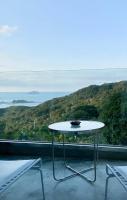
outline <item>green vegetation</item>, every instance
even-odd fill
[[[20,106],[7,108],[5,109],[0,109],[0,139],[5,139],[34,140],[49,141],[51,140],[51,135],[48,129],[48,125],[54,122],[76,119],[89,120],[99,120],[105,123],[106,127],[102,131],[102,143],[117,144],[127,145],[127,81],[120,81],[122,82],[114,83],[104,84],[100,86],[96,85],[92,85],[86,88],[81,89],[74,93],[64,97],[58,98],[53,99],[37,106],[32,108]],[[92,141],[90,137],[85,140],[82,136],[79,142],[85,142]],[[70,142],[75,142],[75,137],[67,137]],[[57,135],[56,139],[61,142],[62,136],[61,135]]]

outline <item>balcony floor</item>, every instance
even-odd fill
[[[50,158],[43,158],[43,172],[45,191],[45,196],[46,200],[71,200],[69,199],[78,200],[105,200],[105,190],[106,178],[107,176],[105,170],[105,164],[108,163],[117,164],[122,164],[126,165],[127,163],[127,162],[123,161],[110,161],[102,160],[104,161],[99,161],[97,169],[97,180],[95,183],[91,184],[86,181],[82,178],[78,176],[72,178],[63,182],[57,182],[53,179],[52,172],[52,163]],[[1,199],[2,200],[42,200],[42,195],[40,177],[38,171],[32,170],[31,170],[25,174],[12,185],[9,188],[6,192],[2,194]],[[109,181],[108,189],[107,200],[125,200],[127,195],[125,191],[121,185],[116,179],[117,178],[111,178]],[[56,166],[59,177],[61,175],[68,174],[68,170],[65,170],[62,164],[62,160],[57,158],[57,162]],[[71,162],[74,167],[82,168],[84,163],[86,165],[84,166],[89,166],[91,162],[85,161],[86,162],[79,160],[72,160]],[[22,159],[22,157],[16,157],[16,159]],[[9,157],[3,158],[6,159],[12,159]]]

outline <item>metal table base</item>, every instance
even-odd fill
[[[54,135],[54,131],[52,131],[52,155],[53,171],[53,178],[57,181],[64,181],[71,178],[75,176],[80,176],[86,180],[87,181],[92,183],[96,181],[96,169],[98,157],[98,133],[94,134],[93,133],[94,141],[93,148],[94,152],[93,167],[92,167],[79,171],[76,170],[69,165],[67,163],[66,159],[65,138],[64,133],[62,133],[63,137],[63,152],[64,162],[65,168],[66,168],[72,172],[74,173],[72,174],[61,178],[57,178],[56,176],[55,161],[55,148]],[[89,178],[86,176],[84,174],[92,170],[93,170],[94,176],[93,174],[93,178]]]

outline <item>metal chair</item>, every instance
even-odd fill
[[[39,170],[41,179],[41,183],[43,196],[43,200],[45,200],[44,187],[43,179],[42,168],[42,162],[41,158],[37,158],[39,159],[22,160],[0,160],[0,197],[4,191],[5,192],[8,189],[10,185],[17,181],[17,179],[18,179],[23,175],[29,170],[32,169]]]
[[[108,164],[106,166],[106,172],[108,176],[106,180],[105,193],[105,200],[107,200],[108,187],[108,183],[109,179],[113,177],[117,178],[117,179],[124,188],[127,193],[127,166],[112,166]]]

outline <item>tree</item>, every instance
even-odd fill
[[[105,98],[105,102],[103,104],[101,112],[101,117],[105,124],[106,124],[106,128],[104,130],[104,135],[106,138],[108,143],[111,144],[127,144],[127,106],[127,92],[118,92],[116,91],[107,98]]]
[[[67,118],[71,120],[73,119],[88,120],[97,118],[99,114],[96,107],[92,105],[80,105],[82,106],[78,106],[73,109],[69,114],[67,117]]]

